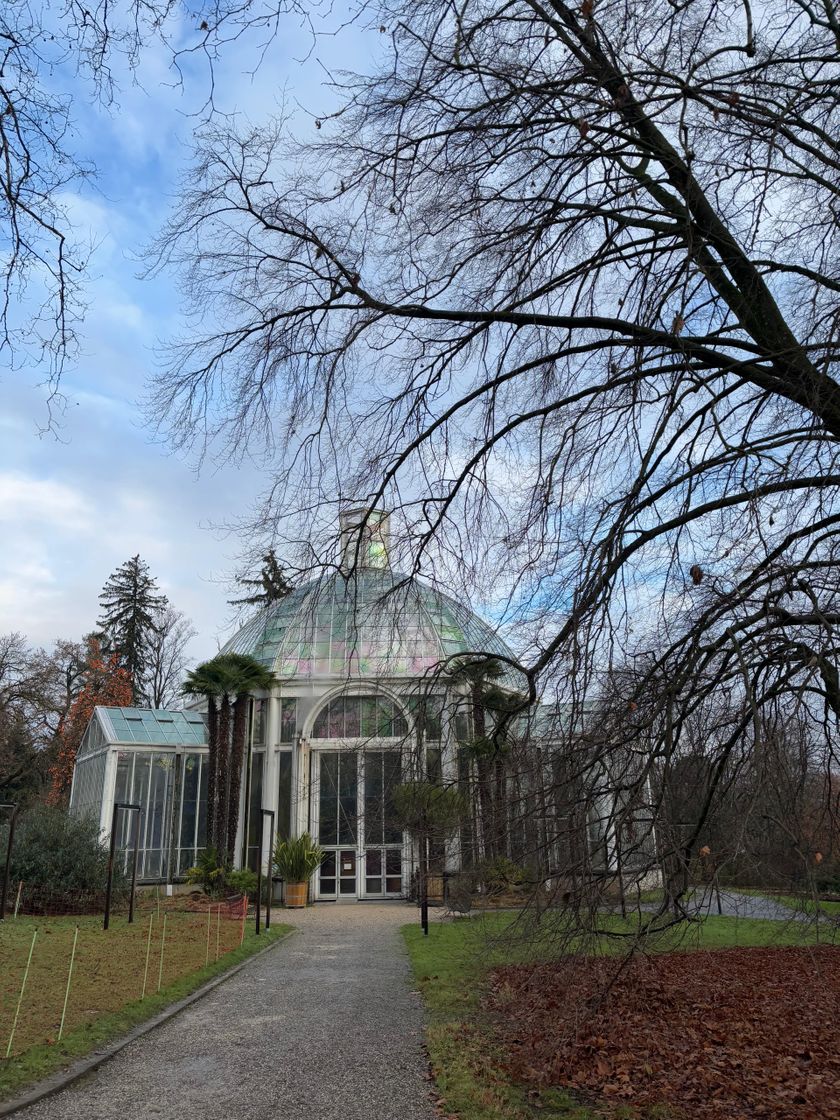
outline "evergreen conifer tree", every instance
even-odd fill
[[[245,606],[268,607],[284,598],[293,590],[293,585],[286,577],[273,548],[264,556],[260,575],[256,578],[240,578],[236,581],[247,590],[247,594],[240,598],[228,601],[233,606]]]
[[[137,554],[109,576],[99,597],[102,613],[97,623],[101,630],[108,651],[115,654],[130,677],[134,703],[141,694],[147,669],[150,640],[158,630],[160,616],[167,603],[167,598],[159,593],[156,580],[150,575],[148,566]]]

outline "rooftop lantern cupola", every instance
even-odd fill
[[[386,511],[361,507],[357,507],[342,511],[339,516],[342,570],[349,573],[356,568],[389,569],[388,555],[390,516]]]

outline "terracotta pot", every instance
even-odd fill
[[[287,882],[285,885],[285,904],[287,908],[302,908],[307,905],[308,887],[308,882],[303,882],[295,883]]]

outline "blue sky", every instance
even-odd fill
[[[246,511],[262,491],[266,477],[253,465],[195,468],[153,442],[138,407],[147,376],[154,367],[156,342],[178,330],[178,301],[173,277],[140,280],[140,253],[164,220],[189,156],[189,138],[206,86],[200,73],[188,74],[184,92],[174,91],[166,51],[157,46],[144,53],[136,84],[123,72],[118,103],[111,111],[93,105],[88,87],[72,87],[77,151],[98,165],[97,180],[66,192],[63,201],[80,235],[96,244],[88,289],[89,309],[82,331],[82,356],[62,380],[68,403],[58,439],[38,434],[46,414],[41,371],[0,369],[0,632],[21,631],[35,644],[49,645],[58,637],[76,639],[93,626],[98,613],[98,594],[109,573],[138,551],[174,605],[191,617],[199,633],[193,645],[194,657],[210,656],[229,631],[228,582],[242,543],[209,527]],[[220,108],[259,122],[283,101],[321,112],[329,100],[318,61],[363,69],[367,55],[366,39],[357,32],[324,42],[303,62],[310,42],[293,19],[287,18],[255,79],[246,72],[254,57],[246,47],[228,52],[216,77]]]

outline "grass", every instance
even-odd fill
[[[0,1099],[4,1099],[123,1034],[283,935],[290,927],[278,923],[258,938],[250,921],[242,945],[240,920],[218,921],[219,955],[216,960],[216,918],[211,918],[208,961],[207,915],[166,911],[166,939],[161,970],[162,915],[142,913],[131,927],[125,917],[115,917],[108,932],[102,931],[100,918],[80,917],[8,919],[0,925],[0,957],[5,965],[0,980]],[[10,1059],[5,1056],[34,929],[38,931]],[[61,1040],[57,1040],[66,987],[73,936],[77,925],[79,934],[64,1031]],[[145,998],[141,998],[151,922],[152,935]]]
[[[480,1001],[485,976],[493,966],[551,957],[557,948],[549,926],[545,928],[545,938],[516,934],[522,919],[507,913],[433,924],[427,939],[415,925],[403,929],[417,986],[423,997],[428,1012],[427,1043],[431,1066],[442,1101],[444,1114],[472,1120],[598,1120],[604,1115],[596,1106],[583,1103],[559,1088],[530,1092],[508,1080],[502,1069],[501,1055],[481,1014]],[[808,944],[827,939],[826,932],[798,924],[713,916],[660,936],[648,951]],[[632,930],[631,922],[609,917],[603,925],[616,934]],[[592,952],[616,952],[616,941],[607,936],[591,944]],[[669,1120],[670,1111],[658,1107],[648,1112],[649,1120]],[[620,1119],[621,1109],[612,1114]]]

